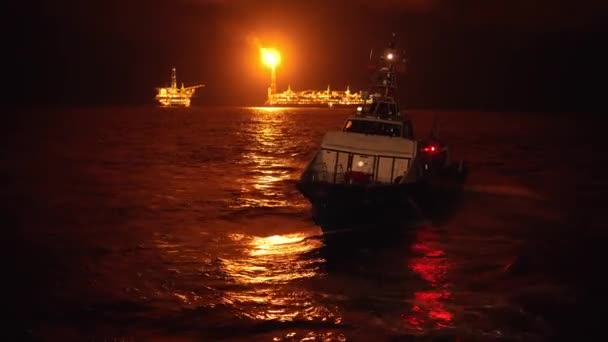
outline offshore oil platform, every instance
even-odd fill
[[[268,88],[268,96],[265,105],[270,106],[295,106],[318,107],[333,106],[345,107],[362,105],[364,102],[362,92],[351,92],[349,87],[344,91],[331,90],[329,86],[324,90],[315,90],[293,91],[289,85],[286,91],[279,93],[275,93],[276,85]]]
[[[171,79],[171,83],[170,87],[162,87],[156,88],[157,92],[155,99],[163,106],[178,106],[189,107],[191,103],[191,99],[195,93],[196,89],[206,86],[203,84],[198,84],[193,86],[185,87],[182,82],[181,88],[177,88],[176,68],[172,68]]]
[[[356,106],[363,105],[364,101],[362,92],[351,92],[349,87],[344,91],[331,90],[329,86],[324,90],[315,90],[293,91],[290,85],[285,92],[277,93],[276,68],[281,62],[281,58],[280,54],[276,49],[270,48],[261,48],[260,53],[263,64],[270,68],[271,73],[270,82],[267,93],[267,99],[264,106],[290,106],[295,107],[300,106],[311,107]]]

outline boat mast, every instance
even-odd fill
[[[400,57],[395,49],[395,33],[393,33],[391,41],[389,43],[388,47],[384,52],[384,54],[379,56],[380,62],[379,67],[377,71],[376,82],[374,85],[375,94],[379,94],[385,98],[392,98],[393,97],[397,87],[395,64],[399,62],[399,57]]]
[[[403,58],[404,52],[398,52],[395,43],[396,35],[394,32],[387,48],[378,56],[377,62],[371,65],[374,69],[369,87],[364,99],[364,106],[356,110],[362,114],[368,116],[372,115],[377,116],[390,116],[395,115],[400,116],[400,112],[398,106],[396,98],[397,84],[397,73],[403,71],[406,60]],[[373,54],[373,49],[370,52],[370,60]]]

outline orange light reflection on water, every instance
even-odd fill
[[[222,270],[238,284],[244,285],[237,290],[224,292],[224,302],[241,309],[241,314],[252,319],[264,320],[292,321],[297,319],[304,320],[337,320],[341,319],[324,306],[314,301],[311,292],[290,288],[290,283],[294,281],[311,278],[317,275],[319,266],[324,260],[319,258],[315,259],[305,255],[321,247],[323,243],[318,239],[312,238],[312,233],[301,233],[296,233],[263,237],[234,234],[229,237],[234,241],[244,245],[245,249],[240,257],[221,259]]]
[[[413,313],[404,315],[407,327],[414,330],[421,331],[428,329],[438,329],[450,327],[453,318],[453,314],[447,310],[445,303],[451,295],[446,277],[449,267],[444,250],[434,247],[433,235],[427,231],[422,231],[418,233],[417,243],[411,247],[416,256],[408,263],[408,267],[420,275],[420,277],[428,282],[431,288],[428,290],[415,292],[411,311]]]
[[[241,258],[232,260],[223,258],[224,270],[238,282],[246,284],[257,283],[285,283],[296,279],[313,277],[316,273],[316,264],[319,260],[299,258],[301,254],[309,252],[322,246],[321,242],[316,239],[307,239],[308,235],[300,233],[281,235],[275,235],[267,237],[249,237],[247,243],[247,253]],[[231,235],[235,239],[243,239],[241,236]]]
[[[249,107],[249,109],[253,110],[259,113],[271,113],[280,112],[291,108],[287,107],[278,107],[274,106],[272,107]]]
[[[284,111],[284,108],[264,107],[248,108],[251,112],[250,131],[252,141],[249,151],[244,154],[240,162],[253,170],[247,177],[236,180],[240,185],[240,197],[236,207],[287,207],[289,203],[285,197],[285,183],[297,176],[293,174],[294,170],[291,158],[284,155],[294,143],[284,132],[288,124],[284,115],[275,115],[275,113]]]
[[[252,256],[273,255],[301,254],[316,248],[321,247],[321,242],[318,240],[304,240],[307,236],[301,233],[295,233],[297,234],[275,235],[263,238],[258,237],[254,237],[250,245],[255,248],[250,252]]]

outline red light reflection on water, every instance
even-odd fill
[[[410,314],[404,314],[403,317],[408,328],[419,331],[427,329],[437,329],[449,327],[453,319],[453,314],[448,311],[445,306],[445,301],[449,299],[451,294],[448,288],[446,277],[449,266],[444,251],[436,247],[435,236],[431,233],[427,231],[420,231],[417,237],[417,243],[412,246],[412,250],[415,256],[408,262],[408,267],[429,283],[431,289],[422,291],[415,292],[412,306]]]

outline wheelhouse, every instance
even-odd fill
[[[413,130],[411,121],[407,119],[395,120],[380,120],[376,118],[357,117],[350,117],[345,123],[343,129],[344,132],[357,133],[369,135],[377,135],[393,137],[401,137],[407,139],[413,139]]]

